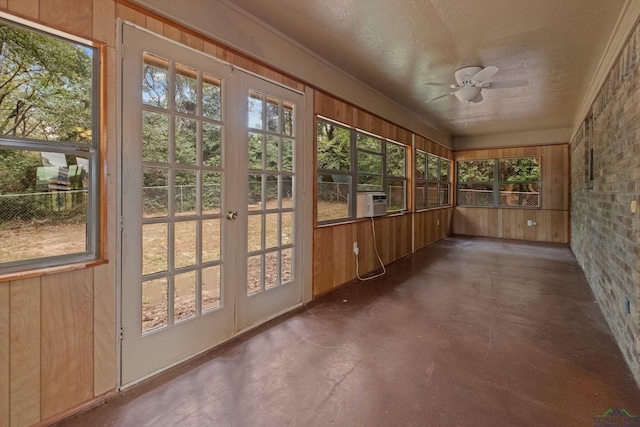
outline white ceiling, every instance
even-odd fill
[[[462,137],[548,129],[570,128],[626,0],[261,0],[229,0],[234,4],[309,50],[371,87],[437,125],[455,137]],[[424,101],[451,91],[448,87],[428,86],[427,82],[455,83],[453,72],[464,66],[490,66],[500,68],[491,81],[528,80],[527,86],[507,89],[482,90],[484,101],[469,105],[467,125],[467,105],[451,95],[429,103]]]

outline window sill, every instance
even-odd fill
[[[351,224],[370,220],[370,217],[359,217],[361,218],[346,219],[348,220],[332,222],[328,223],[316,224],[315,229],[324,228],[334,226]],[[413,212],[406,210],[408,211],[395,211],[382,216],[378,216],[373,218],[385,218],[396,217],[406,215]]]
[[[95,267],[101,265],[108,264],[108,260],[99,259],[99,260],[88,261],[43,268],[3,274],[0,274],[0,283],[37,277],[54,274]]]

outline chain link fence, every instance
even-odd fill
[[[148,217],[167,215],[169,207],[169,186],[153,186],[151,187],[143,187],[142,191],[143,203],[143,216]],[[179,185],[174,187],[174,214],[180,214],[195,213],[197,204],[197,185]],[[216,208],[220,206],[221,191],[220,184],[206,184],[202,186],[202,210],[205,211]]]
[[[500,206],[538,207],[539,207],[539,192],[534,192],[500,191],[499,198]],[[493,190],[488,190],[458,189],[458,205],[479,206],[493,206]]]
[[[32,223],[36,223],[82,222],[86,221],[88,190],[71,190],[67,191],[43,192],[23,194],[0,195],[0,227],[7,228],[17,227]]]

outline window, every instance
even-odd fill
[[[458,204],[464,206],[522,207],[540,207],[540,157],[526,158],[478,160],[458,161]]]
[[[449,181],[450,169],[450,161],[427,153],[421,150],[416,150],[416,190],[415,194],[416,200],[416,209],[419,210],[450,205],[450,185]]]
[[[317,222],[329,223],[355,218],[356,192],[377,191],[385,191],[387,195],[389,213],[406,210],[407,191],[406,160],[407,149],[404,145],[324,119],[317,119]]]
[[[0,20],[1,47],[0,62],[3,72],[0,76],[0,242],[0,272],[5,273],[28,268],[44,267],[96,258],[98,243],[99,203],[98,186],[99,179],[98,120],[99,56],[96,49],[87,45]]]

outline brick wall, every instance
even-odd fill
[[[640,200],[640,27],[636,27],[633,34],[610,73],[592,107],[592,114],[585,121],[582,128],[574,137],[571,144],[571,246],[620,347],[639,385],[640,375],[640,214],[631,212],[631,202]],[[589,176],[590,152],[593,147],[593,180]],[[627,314],[627,298],[631,312]]]

